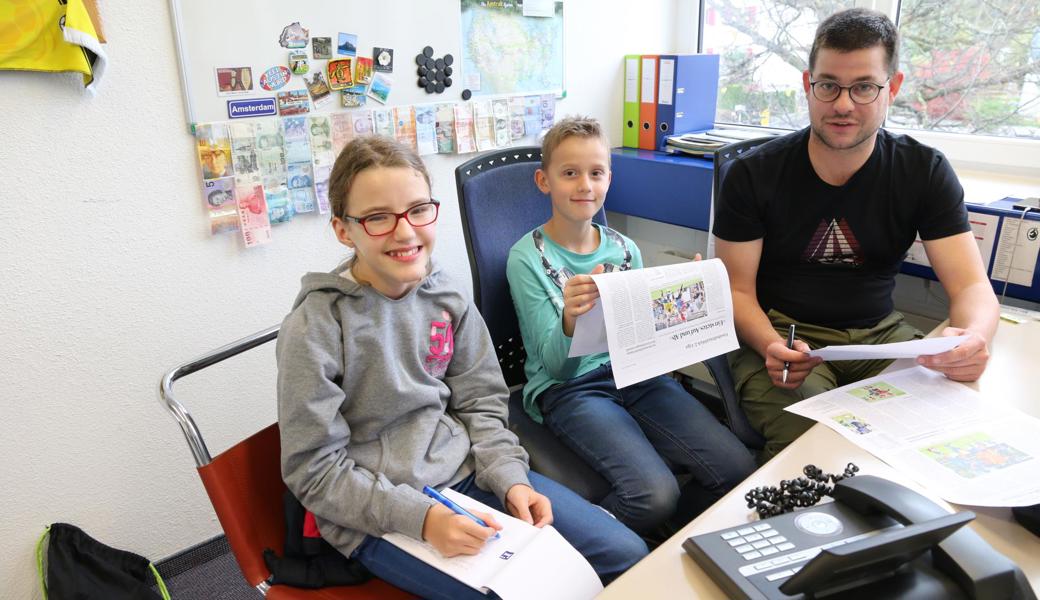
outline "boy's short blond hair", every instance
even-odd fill
[[[543,139],[541,165],[543,170],[549,167],[552,153],[563,141],[571,137],[592,138],[598,138],[605,146],[609,145],[600,125],[596,119],[585,116],[570,116],[561,120],[550,128]]]

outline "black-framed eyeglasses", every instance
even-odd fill
[[[828,80],[819,80],[810,82],[814,97],[821,102],[834,102],[839,98],[843,90],[848,90],[850,98],[854,103],[863,105],[875,102],[879,96],[882,89],[888,85],[889,79],[883,84],[865,81],[855,83],[849,86],[843,86],[834,81]]]
[[[434,223],[438,218],[440,202],[432,198],[430,201],[418,204],[401,213],[392,213],[388,212],[371,214],[363,217],[343,216],[344,220],[356,222],[361,225],[369,236],[376,237],[387,235],[396,230],[400,219],[404,218],[412,227],[422,227]]]

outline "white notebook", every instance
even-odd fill
[[[498,539],[490,540],[478,555],[445,558],[431,545],[397,533],[386,534],[383,539],[467,585],[485,593],[493,591],[504,600],[516,600],[536,598],[540,600],[590,600],[603,590],[602,584],[590,564],[551,526],[537,528],[525,522],[491,508],[451,489],[445,489],[441,493],[464,508],[493,514],[503,528]]]

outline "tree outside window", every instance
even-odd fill
[[[1040,2],[1033,0],[901,0],[898,24],[902,40],[900,68],[908,77],[889,114],[888,125],[913,129],[1040,139]],[[825,16],[854,5],[854,0],[705,0],[701,41],[702,52],[721,54],[718,111],[719,122],[797,129],[809,123],[800,74],[807,66],[808,54],[817,25]]]

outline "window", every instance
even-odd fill
[[[900,66],[907,79],[892,108],[886,125],[906,129],[1023,138],[1040,140],[1040,3],[1035,0],[901,0],[898,4],[898,24],[902,40]],[[721,54],[717,121],[795,129],[809,123],[800,74],[806,67],[815,28],[830,13],[865,2],[814,0],[703,0],[700,51]]]
[[[899,27],[902,40],[900,67],[906,75],[906,81],[889,114],[889,125],[903,128],[1040,139],[1040,2],[1034,0],[901,0],[899,11]]]

